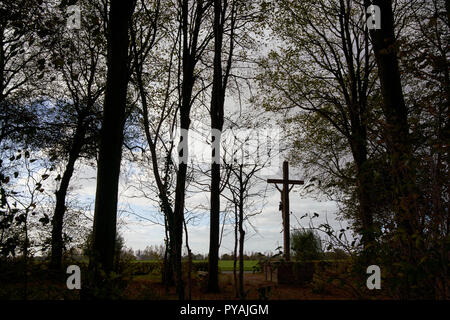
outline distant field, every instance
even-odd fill
[[[223,260],[219,261],[219,267],[221,271],[232,271],[233,269],[233,261],[231,260]],[[257,265],[258,261],[256,260],[244,260],[244,271],[253,271],[253,266]],[[237,270],[239,270],[239,262],[237,262]]]
[[[231,260],[219,260],[219,267],[221,271],[232,271],[233,269],[233,261]],[[257,265],[258,261],[256,260],[244,260],[244,271],[253,271],[253,266]],[[138,260],[135,262],[148,262],[155,261],[157,260]],[[206,260],[194,260],[193,263],[197,263],[206,262]],[[239,261],[237,264],[237,270],[239,270]]]

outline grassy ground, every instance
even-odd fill
[[[19,299],[42,300],[80,300],[80,290],[68,290],[66,286],[67,274],[49,276],[46,270],[35,270],[29,274],[27,282],[24,282],[23,272],[14,268],[14,275],[0,278],[0,300]],[[249,272],[244,274],[244,290],[247,294],[247,299],[255,300],[268,298],[273,299],[305,300],[312,299],[354,299],[350,291],[334,287],[324,282],[320,289],[315,285],[298,286],[294,285],[278,284],[276,271],[273,275],[273,279],[263,273],[255,273]],[[166,287],[161,281],[161,273],[156,269],[147,274],[128,276],[122,281],[118,281],[113,291],[113,298],[139,300],[177,300],[175,286]],[[220,261],[219,265],[222,272],[219,276],[220,293],[206,293],[207,279],[202,273],[192,272],[190,291],[187,273],[183,276],[187,294],[192,291],[192,299],[199,300],[236,299],[236,293],[233,274],[229,272],[233,267],[233,261]],[[253,267],[258,261],[246,260],[245,265],[245,271],[253,271]],[[82,287],[85,281],[82,280]]]
[[[263,273],[246,273],[244,276],[245,291],[249,300],[257,300],[262,298],[261,294],[261,290],[270,287],[270,291],[263,296],[272,300],[328,300],[355,299],[349,293],[343,290],[326,290],[320,293],[315,293],[310,286],[303,287],[288,285],[278,285],[275,274],[273,281],[266,280]],[[175,292],[175,287],[171,287],[167,293],[164,286],[160,281],[160,276],[156,275],[134,276],[123,293],[123,299],[144,300],[177,300],[177,296]],[[193,274],[192,291],[192,300],[231,300],[236,299],[236,292],[234,286],[233,275],[222,273],[219,278],[220,293],[215,294],[206,292],[206,278],[203,279]],[[188,283],[185,278],[186,293],[188,291]]]

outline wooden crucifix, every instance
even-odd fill
[[[305,182],[301,180],[289,180],[289,169],[288,162],[284,160],[283,165],[283,179],[268,179],[267,182],[270,183],[274,183],[276,187],[281,193],[281,207],[283,223],[284,243],[284,256],[286,261],[290,261],[290,224],[289,193],[294,185],[301,185]],[[282,184],[282,189],[279,188],[277,184]]]

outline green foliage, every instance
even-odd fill
[[[354,292],[354,282],[355,277],[352,271],[352,261],[347,259],[348,260],[322,261],[318,261],[314,262],[315,268],[314,274],[310,286],[314,293],[323,294],[329,293],[336,288],[342,289],[348,292]],[[359,292],[356,296],[360,296]]]
[[[320,237],[318,235],[314,230],[308,230],[298,230],[294,231],[291,235],[291,249],[293,250],[295,259],[299,261],[317,260],[323,258],[323,251]]]
[[[132,264],[131,268],[133,276],[134,275],[144,275],[152,273],[160,273],[162,269],[163,265],[163,263],[159,261],[137,261]]]

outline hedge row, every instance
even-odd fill
[[[126,273],[133,275],[144,275],[152,273],[161,273],[163,266],[163,261],[132,261],[121,264],[120,269]],[[23,262],[19,261],[11,261],[7,263],[0,263],[0,274],[2,275],[1,279],[23,274]],[[34,275],[40,277],[50,276],[48,262],[42,261],[29,261],[27,270]],[[208,262],[204,261],[193,261],[192,266],[192,272],[203,271],[208,271]],[[88,261],[71,261],[73,262],[66,261],[63,266],[63,271],[70,265],[74,264],[79,266],[84,274],[88,268]],[[183,261],[182,264],[183,269],[186,273],[188,266],[187,261]]]
[[[337,273],[345,273],[350,266],[352,261],[346,260],[315,260],[317,261],[293,262],[285,262],[278,266],[278,283],[284,283],[291,284],[293,283],[303,285],[312,281],[315,274],[326,272]]]

